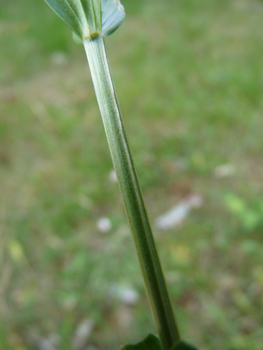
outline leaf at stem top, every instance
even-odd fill
[[[117,29],[122,22],[125,16],[125,11],[119,0],[44,0],[51,8],[73,31],[81,40],[87,39],[91,39],[99,35],[109,35]]]
[[[102,27],[103,35],[107,36],[114,32],[121,24],[124,19],[125,15],[124,7],[122,5],[119,0],[101,0],[102,18]]]
[[[124,346],[121,350],[162,350],[161,344],[160,343],[159,338],[152,334],[149,334],[146,339],[138,343]]]

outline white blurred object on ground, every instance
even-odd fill
[[[58,51],[54,52],[51,56],[51,60],[54,65],[64,65],[68,62],[68,58],[66,54],[62,52]]]
[[[231,164],[225,164],[221,165],[218,165],[214,170],[214,175],[216,178],[220,178],[229,177],[233,175],[234,175],[235,171],[235,167]]]
[[[109,231],[110,231],[110,230],[112,226],[110,219],[109,219],[105,217],[101,218],[100,218],[97,223],[97,228],[98,228],[100,232],[105,233]]]
[[[124,304],[128,306],[132,306],[136,304],[138,302],[139,298],[139,293],[134,289],[130,287],[126,286],[124,286],[112,285],[109,291],[109,295],[114,298],[119,300]]]
[[[117,181],[117,176],[115,170],[112,170],[109,175],[109,178],[110,182],[115,183],[117,183],[118,179]]]
[[[94,323],[93,321],[89,319],[86,319],[83,321],[78,325],[74,335],[73,341],[72,345],[74,350],[78,350],[83,348],[86,344],[91,333],[94,327]]]
[[[188,215],[191,209],[201,207],[203,203],[203,198],[199,195],[192,195],[183,200],[178,204],[172,208],[167,212],[155,219],[155,225],[158,229],[162,230],[165,230],[173,227],[181,223]]]
[[[59,345],[60,339],[59,335],[55,334],[52,334],[47,338],[40,336],[38,337],[37,335],[36,337],[31,335],[31,337],[36,338],[35,342],[39,350],[57,350]]]

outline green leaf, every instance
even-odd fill
[[[88,25],[89,25],[91,33],[97,32],[101,33],[102,24],[101,21],[101,0],[80,0],[81,4],[87,20]]]
[[[125,13],[124,8],[120,2],[119,0],[101,0],[102,18],[102,27],[103,35],[107,36],[114,32],[120,25],[125,17]]]
[[[87,20],[82,4],[79,0],[44,0],[57,15],[65,22],[66,22],[69,27],[81,38],[90,37],[91,33],[88,25]]]
[[[72,30],[77,36],[83,40],[86,39],[92,39],[101,34],[106,36],[114,32],[121,24],[125,16],[125,11],[119,0],[44,0],[50,7]]]
[[[121,350],[162,350],[161,344],[160,343],[159,338],[152,334],[149,334],[146,339],[138,343],[124,346]]]
[[[173,350],[197,350],[197,348],[195,346],[191,345],[184,341],[181,341],[177,343],[170,349]]]
[[[149,334],[146,339],[141,342],[135,344],[127,345],[121,348],[121,350],[162,350],[162,347],[160,341],[158,337],[152,334]],[[172,346],[171,350],[197,350],[196,346],[191,345],[184,341],[179,341],[179,342]]]

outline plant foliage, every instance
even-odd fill
[[[144,340],[135,344],[132,344],[124,346],[121,350],[163,350],[160,341],[158,337],[152,334],[149,334]],[[173,350],[197,350],[197,348],[196,347],[189,344],[184,341],[179,341],[170,349]]]
[[[152,334],[149,334],[144,340],[135,344],[130,344],[123,347],[122,348],[121,350],[162,350],[161,344],[158,337]]]
[[[87,39],[91,39],[99,35],[107,36],[114,32],[121,24],[125,16],[125,11],[119,0],[44,0],[51,8],[72,30],[81,40]]]

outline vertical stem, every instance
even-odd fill
[[[105,50],[103,38],[99,36],[91,41],[85,40],[84,44],[90,68],[96,94],[113,162],[122,194],[128,219],[133,235],[143,275],[148,296],[156,325],[162,345],[164,350],[169,350],[173,344],[180,340],[179,334],[174,317],[162,271],[144,204],[140,188],[124,128],[122,117]]]

